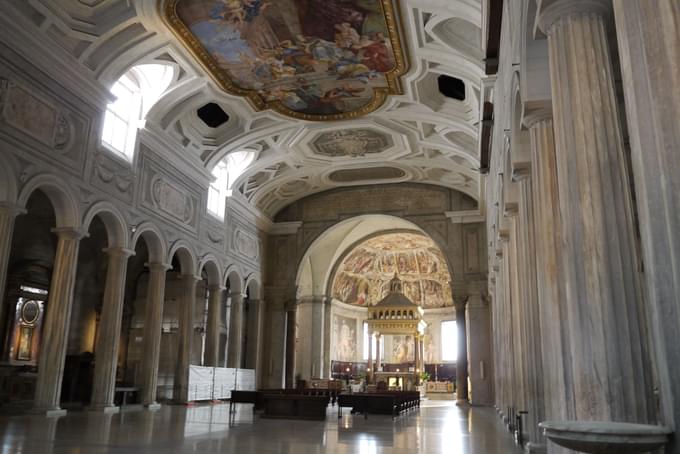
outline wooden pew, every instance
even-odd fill
[[[264,404],[264,410],[263,417],[268,418],[303,419],[320,420],[325,420],[329,400],[328,396],[323,396],[295,395],[287,394],[264,394],[263,398]]]

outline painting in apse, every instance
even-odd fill
[[[404,336],[400,335],[394,335],[392,342],[392,355],[390,363],[405,363],[414,361],[415,355],[414,337],[407,335]]]
[[[384,234],[367,240],[359,244],[347,254],[337,268],[332,284],[332,297],[345,303],[363,306],[376,304],[386,295],[389,288],[389,282],[396,271],[403,284],[403,292],[410,300],[424,308],[448,307],[453,305],[448,268],[446,261],[441,251],[429,237],[416,233],[404,232]]]
[[[397,14],[391,0],[170,0],[166,3],[165,18],[170,27],[204,65],[226,92],[247,97],[257,110],[271,108],[288,116],[310,120],[331,120],[351,118],[373,111],[383,103],[388,94],[401,94],[398,76],[405,72],[406,67],[397,29]]]
[[[357,324],[356,319],[342,316],[335,314],[333,322],[333,338],[335,341],[334,359],[340,361],[355,361],[357,352],[357,340],[356,336],[357,332],[356,328]]]

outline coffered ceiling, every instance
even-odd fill
[[[176,67],[175,81],[147,115],[145,126],[147,133],[163,139],[186,161],[210,169],[230,152],[248,149],[257,152],[257,159],[235,183],[235,197],[240,197],[269,217],[291,202],[312,193],[347,185],[404,181],[432,183],[455,189],[479,200],[479,161],[476,151],[479,111],[479,92],[483,69],[481,48],[481,0],[400,0],[393,6],[398,10],[399,40],[408,69],[399,79],[399,90],[392,90],[379,106],[356,117],[327,121],[308,121],[264,104],[257,106],[243,96],[224,89],[191,49],[172,30],[164,13],[170,0],[27,0],[9,2],[5,9],[10,18],[33,28],[42,41],[108,87],[131,67],[140,63],[161,62]],[[214,102],[228,117],[228,121],[216,127],[209,126],[197,116],[197,109]],[[465,84],[456,97],[448,97],[439,92],[440,75],[456,78]],[[244,0],[213,0],[226,5]],[[267,0],[274,6],[278,0]]]

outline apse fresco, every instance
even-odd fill
[[[247,96],[257,109],[270,107],[289,116],[313,120],[348,118],[369,112],[380,106],[388,93],[400,93],[397,76],[406,70],[398,37],[392,0],[173,0],[168,3],[166,19],[171,27],[228,92]]]
[[[387,293],[390,281],[396,272],[402,281],[404,294],[415,303],[425,308],[452,306],[450,278],[446,261],[441,251],[430,238],[420,234],[403,232],[387,234],[372,238],[359,244],[341,261],[333,280],[332,297],[346,303],[363,306],[377,304]]]

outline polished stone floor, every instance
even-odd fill
[[[0,454],[21,453],[70,454],[166,453],[309,454],[331,453],[384,454],[390,453],[513,454],[522,452],[511,443],[511,437],[502,427],[493,410],[484,408],[458,408],[450,401],[427,401],[420,410],[410,412],[394,420],[388,416],[370,415],[368,419],[343,412],[343,417],[338,420],[336,408],[329,408],[326,421],[268,420],[254,416],[250,405],[240,405],[233,426],[228,425],[228,404],[209,405],[192,407],[166,406],[157,411],[126,410],[114,415],[83,412],[73,412],[62,418],[48,418],[40,416],[0,417]]]

